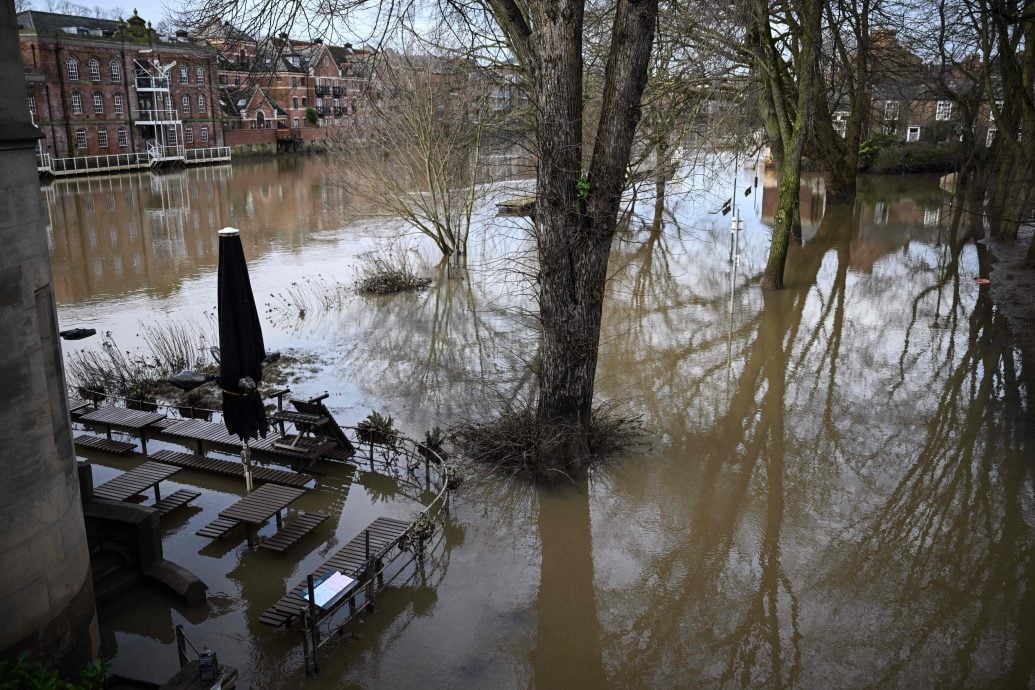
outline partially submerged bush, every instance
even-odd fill
[[[572,481],[594,461],[637,445],[643,438],[643,428],[640,418],[620,415],[613,404],[597,406],[594,412],[588,435],[583,435],[580,430],[570,425],[540,420],[533,406],[506,410],[488,422],[462,424],[452,429],[451,436],[455,444],[469,457],[509,473],[521,475],[533,481],[550,484],[565,480]]]
[[[385,295],[406,291],[423,290],[433,281],[422,274],[419,260],[413,258],[413,250],[402,250],[400,251],[390,251],[386,254],[368,254],[362,257],[356,284],[357,291],[364,294]]]
[[[270,294],[270,301],[265,304],[267,315],[282,320],[291,319],[304,320],[309,314],[328,311],[341,306],[345,285],[317,274],[315,277],[304,277],[292,283],[281,292]]]
[[[384,416],[375,410],[357,424],[357,434],[361,441],[383,445],[394,446],[397,432],[394,426],[394,419],[390,416]]]

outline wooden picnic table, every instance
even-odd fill
[[[265,522],[271,517],[275,516],[278,529],[282,527],[281,511],[307,491],[305,489],[271,484],[264,484],[257,489],[219,513],[220,517],[245,523],[246,527],[249,546],[254,546],[253,530],[256,525],[260,525]]]
[[[131,471],[122,474],[94,489],[94,495],[103,499],[122,501],[144,492],[153,486],[156,501],[160,501],[159,483],[180,471],[181,468],[151,461],[147,461]]]
[[[146,456],[147,452],[146,444],[147,440],[146,428],[158,421],[165,418],[164,414],[120,407],[106,406],[81,416],[78,420],[101,424],[106,427],[108,439],[111,439],[112,426],[136,431],[140,433],[142,451]]]

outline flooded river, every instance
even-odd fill
[[[650,447],[604,463],[579,487],[539,492],[471,467],[455,501],[441,551],[425,585],[390,589],[353,639],[325,646],[320,676],[304,678],[298,635],[259,625],[258,614],[377,515],[409,517],[415,507],[374,474],[333,466],[300,508],[330,510],[337,524],[283,556],[249,552],[243,541],[211,543],[193,533],[243,493],[237,482],[181,472],[181,486],[203,486],[199,509],[163,525],[165,555],[197,573],[211,588],[206,606],[189,610],[156,590],[140,589],[101,617],[116,673],[154,680],[177,669],[172,626],[182,623],[193,641],[215,648],[250,687],[865,687],[1032,686],[1035,682],[1035,437],[1030,414],[1031,370],[1008,345],[1007,325],[975,278],[983,258],[973,244],[958,250],[946,241],[950,199],[933,177],[864,179],[854,209],[827,205],[818,179],[803,188],[804,245],[791,248],[787,290],[763,295],[759,286],[775,199],[764,175],[748,197],[755,171],[742,169],[736,199],[745,222],[737,263],[729,263],[729,218],[714,213],[730,193],[728,164],[673,182],[663,224],[638,215],[615,244],[596,390],[645,422]],[[240,227],[269,348],[295,352],[306,362],[291,385],[298,396],[330,392],[327,402],[342,423],[353,424],[373,409],[391,414],[408,434],[481,417],[504,401],[527,395],[537,343],[529,314],[528,246],[522,219],[497,219],[485,208],[472,238],[468,271],[428,268],[436,283],[424,293],[372,299],[345,292],[333,305],[300,314],[276,307],[293,287],[353,281],[361,253],[394,244],[399,252],[421,245],[323,179],[321,161],[295,158],[181,172],[57,182],[44,189],[61,327],[92,326],[132,351],[142,324],[173,318],[205,325],[214,307],[218,228]],[[137,463],[91,455],[98,483]],[[66,353],[98,345],[97,338],[66,345]]]

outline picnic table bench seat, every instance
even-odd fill
[[[318,526],[329,518],[326,514],[316,512],[300,512],[294,519],[273,535],[259,544],[260,548],[282,553],[310,533]]]
[[[74,438],[75,445],[80,447],[109,453],[117,455],[124,455],[136,449],[135,444],[103,438],[87,434],[80,434]]]
[[[160,513],[161,515],[165,515],[172,511],[188,504],[200,496],[200,492],[196,492],[184,489],[181,489],[166,497],[157,502],[154,506]]]
[[[231,529],[240,523],[240,521],[229,518],[220,517],[206,525],[196,532],[197,535],[214,539],[219,539],[226,535]]]

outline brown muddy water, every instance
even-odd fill
[[[305,678],[297,635],[260,625],[258,614],[377,515],[409,517],[416,507],[390,478],[333,465],[298,507],[331,511],[330,525],[283,556],[249,552],[242,538],[212,544],[193,533],[244,492],[237,482],[184,472],[167,488],[203,487],[197,506],[163,524],[165,553],[209,583],[208,604],[188,610],[159,591],[141,588],[102,614],[117,673],[154,681],[175,671],[174,624],[240,670],[245,687],[427,687],[1032,687],[1035,683],[1035,503],[1029,368],[1009,346],[1006,323],[974,279],[982,258],[972,244],[956,251],[946,240],[950,200],[933,177],[865,179],[854,209],[827,205],[819,181],[809,180],[802,191],[805,243],[791,249],[788,289],[768,295],[759,290],[774,194],[737,195],[746,223],[735,273],[729,261],[729,220],[713,213],[730,193],[726,164],[675,182],[663,226],[652,231],[651,202],[615,244],[597,386],[602,398],[621,400],[649,429],[649,447],[597,467],[586,484],[543,493],[470,467],[427,582],[389,590],[352,638],[325,646],[321,675]],[[352,282],[360,253],[398,241],[396,223],[372,217],[339,188],[323,184],[319,160],[289,159],[173,173],[59,182],[45,188],[61,325],[95,327],[132,352],[141,324],[176,318],[205,326],[215,303],[216,229],[240,226],[270,348],[292,351],[306,360],[291,382],[299,396],[330,391],[329,406],[349,425],[375,409],[392,414],[409,434],[482,416],[503,400],[526,394],[537,343],[529,316],[528,247],[521,219],[497,219],[485,208],[473,238],[468,272],[428,269],[437,281],[427,292],[374,299],[346,293],[328,308],[282,309],[277,297],[309,283]],[[140,462],[92,455],[97,483]],[[96,338],[65,347],[97,347]],[[743,169],[741,192],[755,172]]]

